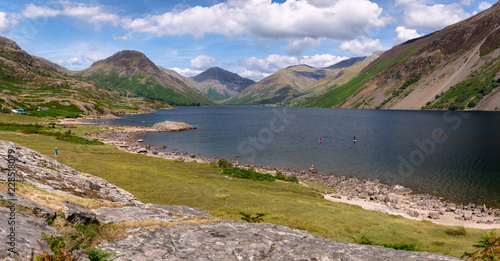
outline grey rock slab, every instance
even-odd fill
[[[63,207],[62,205],[63,212],[65,216],[65,219],[73,223],[80,223],[86,225],[99,223],[94,212],[88,210],[81,205],[73,202],[67,201],[63,201]]]
[[[7,171],[8,152],[10,148],[16,152],[12,154],[16,159],[16,177],[17,181],[23,181],[29,183],[45,190],[68,194],[86,198],[94,198],[109,202],[116,202],[125,205],[143,205],[140,201],[131,194],[104,179],[87,174],[79,172],[68,166],[61,164],[57,161],[38,152],[11,142],[0,140],[0,180],[5,180]],[[64,155],[64,151],[60,151],[61,155]]]
[[[264,224],[230,222],[196,225],[181,225],[168,228],[164,227],[141,231],[128,237],[109,242],[105,241],[97,247],[121,256],[115,261],[132,260],[136,261],[155,260],[291,260],[340,260],[373,261],[386,260],[390,261],[411,260],[425,261],[430,260],[461,260],[453,257],[423,252],[402,251],[376,246],[334,242],[301,230],[296,230],[273,224]]]
[[[15,221],[14,227],[15,241],[15,251],[19,254],[13,254],[8,251],[8,249],[13,247],[6,242],[10,242],[10,237],[8,236],[11,232],[11,226],[8,222],[8,218],[11,216],[11,212],[9,208],[0,207],[0,217],[2,217],[0,221],[0,235],[2,235],[0,242],[0,260],[29,260],[33,248],[36,256],[42,253],[38,244],[37,240],[43,243],[41,234],[42,232],[48,235],[54,234],[56,236],[61,236],[61,233],[54,228],[48,225],[47,221],[43,218],[30,215],[19,211],[15,211],[14,221]]]
[[[103,223],[135,222],[139,222],[152,220],[169,222],[171,221],[183,219],[182,217],[178,217],[170,215],[168,211],[151,209],[143,207],[136,207],[129,206],[125,207],[115,208],[103,207],[93,210],[99,221]]]
[[[173,205],[165,205],[149,203],[145,205],[148,208],[155,208],[164,210],[169,212],[180,213],[180,214],[194,216],[208,218],[212,218],[214,217],[210,214],[198,208],[189,207],[185,206]]]
[[[56,215],[56,212],[49,208],[40,204],[39,203],[26,198],[20,195],[16,194],[14,198],[10,197],[7,191],[0,190],[0,200],[6,201],[10,201],[11,199],[15,199],[15,201],[13,201],[16,205],[31,209],[37,213],[36,215],[47,219],[54,219]]]

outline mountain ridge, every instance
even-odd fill
[[[429,109],[464,109],[497,110],[500,106],[500,93],[497,88],[498,72],[500,68],[499,62],[500,28],[500,3],[496,3],[490,8],[465,20],[425,36],[402,43],[388,50],[364,69],[358,76],[349,82],[303,104],[302,106],[380,109],[408,109],[412,110]]]

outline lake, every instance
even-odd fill
[[[354,176],[360,178],[376,178],[386,183],[403,185],[421,193],[427,193],[460,202],[486,203],[491,206],[500,206],[500,112],[406,111],[262,107],[180,107],[176,109],[161,109],[154,114],[121,116],[124,120],[108,121],[108,124],[133,125],[150,125],[167,120],[185,122],[199,129],[169,133],[148,133],[144,140],[144,144],[167,145],[166,152],[175,149],[207,157],[234,159],[249,163],[253,160],[255,164],[306,170],[313,165],[318,171],[339,176]]]

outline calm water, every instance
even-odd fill
[[[500,112],[477,112],[399,111],[326,109],[309,108],[229,107],[181,107],[174,110],[161,110],[151,115],[125,115],[122,121],[109,121],[110,124],[133,124],[150,125],[167,120],[185,122],[199,128],[195,130],[172,133],[149,133],[144,140],[145,144],[166,145],[169,151],[174,148],[207,157],[232,159],[241,154],[240,162],[250,162],[254,160],[255,164],[306,170],[313,164],[320,172],[331,173],[338,176],[350,176],[376,178],[391,184],[398,183],[420,192],[441,196],[455,201],[483,203],[500,206]],[[325,139],[321,144],[319,138]]]

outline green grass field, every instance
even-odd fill
[[[264,221],[307,231],[337,241],[352,242],[351,235],[359,238],[363,235],[376,242],[398,243],[396,242],[415,243],[420,250],[460,257],[465,250],[472,251],[472,244],[479,240],[481,235],[488,231],[466,228],[467,236],[453,236],[444,232],[451,227],[439,225],[426,221],[421,222],[402,218],[402,217],[364,210],[359,207],[324,200],[317,191],[327,189],[318,183],[310,186],[287,182],[254,181],[234,178],[230,180],[223,176],[219,169],[206,164],[188,163],[168,160],[120,151],[109,145],[83,145],[56,140],[55,137],[0,131],[1,139],[15,142],[52,157],[54,147],[59,147],[59,161],[81,171],[104,178],[131,193],[144,203],[153,203],[183,205],[200,208],[219,218],[240,221],[239,210],[253,215],[258,212],[267,212]],[[86,126],[73,129],[72,133],[82,133],[97,130],[95,126]],[[4,114],[0,114],[0,121],[4,121]]]

